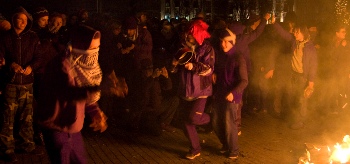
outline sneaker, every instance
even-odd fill
[[[196,158],[196,157],[200,156],[200,153],[194,154],[190,153],[186,155],[186,158],[191,160]]]
[[[165,132],[171,132],[172,133],[176,132],[175,128],[170,125],[169,125],[162,123],[161,126],[162,131]]]
[[[228,150],[227,148],[222,147],[220,151],[221,154],[225,154]]]
[[[302,129],[304,126],[304,124],[302,122],[298,122],[293,124],[289,127],[294,130]]]
[[[16,154],[13,152],[9,152],[11,153],[5,153],[5,159],[6,161],[14,163],[18,161]]]
[[[230,153],[228,157],[228,158],[233,159],[237,159],[239,155],[237,154],[239,153],[231,153],[233,154]]]

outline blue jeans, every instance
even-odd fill
[[[238,138],[239,124],[241,116],[241,107],[242,107],[241,103],[231,103],[226,101],[220,100],[219,100],[215,102],[216,104],[216,108],[213,112],[213,127],[220,141],[223,145],[223,149],[228,150],[229,150],[229,153],[238,153]]]

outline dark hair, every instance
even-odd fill
[[[296,24],[294,28],[294,31],[299,29],[300,31],[300,33],[302,33],[304,37],[304,40],[310,39],[310,36],[309,31],[306,25],[302,24]]]

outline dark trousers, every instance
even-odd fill
[[[206,104],[207,98],[200,98],[193,101],[184,101],[184,100],[181,102],[188,118],[186,119],[185,120],[185,128],[184,132],[188,139],[190,140],[191,144],[191,148],[190,152],[193,154],[198,154],[201,150],[201,148],[197,131],[196,130],[196,125],[202,125],[206,124],[210,122],[210,117],[208,114],[204,113],[205,106]]]
[[[302,122],[306,119],[307,113],[307,98],[304,97],[304,90],[306,89],[308,81],[304,78],[303,74],[301,74],[293,72],[290,80],[287,84],[287,103],[294,115],[294,122]]]
[[[226,101],[220,100],[216,101],[215,102],[216,106],[216,110],[213,111],[213,126],[214,130],[218,137],[220,141],[223,145],[223,149],[228,150],[229,150],[230,153],[237,154],[239,149],[238,144],[238,136],[239,128],[238,124],[241,116],[241,107],[242,107],[241,103],[230,103]]]
[[[48,130],[43,130],[43,133],[45,145],[48,155],[52,164],[85,164],[87,163],[87,159],[83,140],[82,136],[80,132],[76,133],[70,133],[60,132]]]

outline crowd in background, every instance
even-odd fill
[[[347,108],[350,76],[349,49],[346,39],[346,26],[337,23],[333,26],[323,25],[316,22],[302,22],[294,12],[289,12],[283,22],[269,21],[273,24],[267,24],[270,14],[259,16],[254,14],[244,23],[217,18],[209,22],[203,13],[197,13],[196,19],[188,20],[183,18],[177,19],[169,19],[148,18],[146,12],[137,12],[121,20],[102,14],[91,14],[85,9],[72,14],[49,11],[43,7],[39,7],[29,13],[24,10],[18,12],[11,18],[0,17],[0,83],[2,124],[1,137],[2,144],[11,161],[15,161],[14,149],[20,148],[28,152],[35,152],[35,144],[45,144],[43,135],[51,135],[40,126],[40,101],[50,90],[47,79],[48,70],[57,70],[54,63],[73,49],[83,50],[86,54],[90,52],[93,41],[97,36],[100,40],[99,55],[84,59],[85,64],[84,70],[90,67],[97,58],[102,72],[98,90],[100,90],[97,100],[93,102],[106,114],[98,113],[99,120],[105,123],[107,114],[109,122],[118,121],[128,130],[147,133],[158,136],[165,132],[176,132],[174,126],[178,126],[194,114],[188,113],[189,108],[203,108],[199,123],[185,123],[184,130],[191,142],[189,160],[200,155],[200,146],[196,145],[195,125],[207,124],[204,129],[218,133],[226,133],[218,127],[222,114],[218,110],[224,102],[215,99],[234,90],[231,102],[237,106],[229,107],[237,110],[233,119],[228,119],[236,125],[235,135],[241,135],[241,111],[250,114],[263,114],[268,113],[278,119],[285,119],[292,129],[300,129],[307,125],[307,120],[314,111],[323,114],[337,114]],[[198,67],[197,73],[201,75],[201,83],[194,83],[190,85],[211,85],[212,89],[205,88],[208,93],[193,96],[201,100],[205,95],[205,102],[193,101],[191,96],[187,96],[188,88],[185,95],[181,96],[186,79],[193,78],[187,71]],[[206,53],[213,60],[195,61],[203,66],[179,64],[175,59],[189,51],[198,53],[192,60]],[[231,151],[229,157],[235,159],[238,155],[238,146],[232,150],[231,143],[225,144],[228,136],[217,134],[223,145],[223,151]],[[12,37],[8,37],[22,25],[16,22],[18,13],[26,13],[28,21],[22,32]],[[225,51],[222,40],[228,37],[233,49]],[[81,90],[75,90],[61,95],[74,97]],[[78,34],[81,26],[91,27],[86,33]],[[227,56],[231,51],[242,56],[232,59]],[[106,125],[95,125],[95,130],[105,131]],[[189,34],[193,37],[195,48],[191,49]],[[196,28],[203,28],[200,36],[195,33]],[[89,86],[88,91],[95,94],[95,88]],[[231,73],[235,75],[231,82],[229,77]],[[81,61],[80,56],[72,60]],[[89,69],[91,74],[99,74]],[[193,25],[194,21],[201,25]],[[21,37],[21,42],[15,39]],[[228,88],[231,83],[233,88]],[[61,85],[57,82],[52,84]]]

